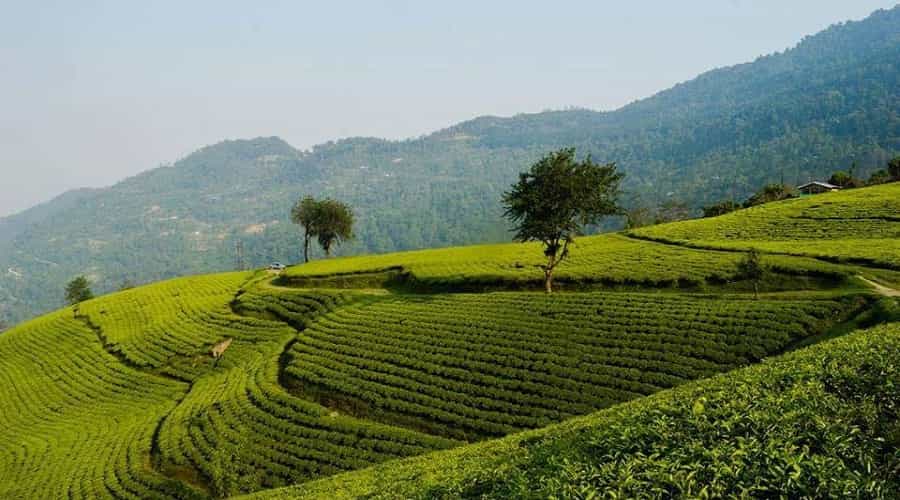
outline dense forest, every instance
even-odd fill
[[[355,207],[357,239],[342,246],[337,253],[349,254],[509,240],[510,235],[501,215],[500,198],[520,170],[551,149],[570,146],[600,162],[615,161],[624,174],[629,203],[656,206],[678,200],[699,214],[700,207],[725,199],[742,199],[767,182],[795,183],[824,177],[855,162],[857,176],[864,178],[900,151],[900,6],[860,21],[840,24],[802,40],[796,47],[740,65],[715,70],[610,113],[578,109],[519,115],[511,118],[481,117],[422,137],[401,141],[359,138],[331,142],[300,152],[279,138],[227,141],[204,148],[172,164],[140,174],[109,188],[76,191],[12,217],[0,219],[0,320],[12,323],[62,304],[64,283],[76,275],[86,273],[99,293],[177,275],[263,265],[273,260],[297,262],[302,251],[299,228],[290,223],[290,207],[303,194],[337,197]]]

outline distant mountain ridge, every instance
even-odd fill
[[[900,7],[875,12],[865,20],[838,24],[800,42],[796,47],[743,64],[714,70],[615,111],[570,110],[518,115],[510,118],[479,117],[416,139],[393,141],[371,138],[344,139],[300,152],[279,138],[227,141],[201,149],[174,164],[139,174],[109,188],[78,191],[0,221],[0,318],[13,322],[60,306],[63,282],[82,272],[94,279],[98,292],[183,274],[224,270],[240,264],[258,266],[273,260],[298,260],[297,229],[288,222],[289,205],[301,194],[333,196],[347,201],[358,210],[358,239],[339,250],[343,253],[375,252],[506,240],[508,235],[497,200],[519,171],[550,149],[571,145],[601,161],[616,161],[626,174],[626,190],[650,204],[677,197],[695,207],[727,197],[743,197],[766,181],[803,182],[857,162],[857,175],[867,175],[900,149]],[[234,251],[239,240],[244,248],[243,260]]]

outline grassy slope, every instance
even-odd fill
[[[650,239],[715,249],[746,249],[753,247],[769,252],[820,257],[838,261],[863,262],[900,271],[900,181],[872,187],[829,193],[757,206],[715,218],[686,221],[634,230],[633,234]]]
[[[76,315],[69,309],[26,323],[0,336],[0,376],[4,377],[0,410],[8,426],[0,435],[0,446],[12,459],[3,463],[0,490],[10,494],[86,495],[93,497],[121,496],[126,492],[143,497],[166,496],[178,489],[180,496],[246,491],[291,484],[458,444],[452,440],[337,413],[310,400],[291,394],[281,384],[285,350],[308,345],[287,323],[311,325],[310,336],[329,337],[314,317],[330,318],[359,301],[383,307],[408,301],[419,321],[429,315],[428,298],[380,296],[351,291],[283,290],[251,286],[239,295],[239,288],[252,276],[247,272],[178,279],[101,297],[78,306]],[[511,344],[495,364],[502,365],[539,354],[517,370],[532,374],[545,392],[564,394],[564,385],[575,379],[563,372],[585,368],[588,353],[597,365],[581,376],[597,377],[608,369],[613,388],[645,380],[646,393],[673,383],[720,371],[726,366],[748,361],[739,352],[767,355],[784,347],[786,342],[821,331],[844,306],[827,295],[809,300],[774,300],[732,305],[728,316],[748,317],[717,334],[696,324],[687,339],[646,337],[660,347],[689,340],[684,356],[662,352],[649,358],[615,345],[541,351],[551,344],[575,346],[607,329],[612,332],[660,308],[616,311],[615,301],[630,298],[669,303],[692,302],[693,320],[721,326],[712,299],[641,296],[630,294],[562,294],[551,298],[524,292],[491,295],[514,299],[511,303],[498,302],[489,309],[502,315],[521,314],[528,302],[547,302],[542,309],[564,314],[569,305],[551,301],[584,296],[602,299],[588,306],[609,309],[593,321],[580,326],[560,318],[545,325],[556,330],[554,343]],[[470,307],[443,308],[445,319],[435,324],[446,338],[457,336],[451,364],[496,351],[459,328],[460,322],[475,320]],[[454,376],[425,379],[411,371],[400,376],[401,384],[418,384],[425,393],[440,394]],[[255,290],[266,290],[279,304],[253,317],[234,313],[251,307]],[[497,388],[484,364],[469,366],[470,373],[488,381],[468,388],[470,398]],[[374,377],[385,365],[402,366],[405,357],[389,348],[378,362],[366,362]],[[226,338],[234,339],[221,363],[213,364],[208,355],[209,346]],[[767,331],[761,344],[751,337],[757,329],[780,321],[772,313],[785,313],[793,319]],[[500,434],[555,421],[568,415],[563,413],[501,429]],[[479,304],[480,295],[452,295],[439,300],[465,305]],[[327,361],[336,353],[320,344],[305,359]],[[530,401],[527,387],[505,391],[520,403]],[[389,308],[366,313],[377,320],[397,313]],[[571,407],[568,414],[587,413],[598,401],[587,401],[583,409]],[[519,410],[526,420],[538,410],[522,403]],[[415,328],[407,335],[427,340],[428,330]],[[611,368],[626,361],[641,363],[621,370]],[[79,449],[83,460],[72,461],[68,451]],[[682,364],[687,373],[665,375]],[[38,462],[43,473],[31,475]]]
[[[153,431],[160,418],[173,408],[177,399],[186,388],[185,384],[143,373],[123,365],[102,349],[93,331],[73,318],[71,311],[62,311],[39,318],[0,336],[0,421],[0,498],[42,498],[130,496],[150,498],[185,489],[146,467]]]
[[[733,295],[726,299],[668,294],[602,293],[555,294],[511,292],[485,294],[454,294],[434,296],[376,296],[328,314],[311,324],[287,353],[286,378],[304,390],[307,395],[363,416],[392,423],[403,422],[439,435],[470,440],[538,427],[758,360],[819,332],[861,304],[849,298],[826,297],[795,300],[780,297],[757,301]]]
[[[613,498],[691,496],[718,498],[732,496],[895,497],[900,494],[900,426],[900,323],[891,323],[785,355],[777,359],[690,384],[557,425],[475,445],[383,465],[287,489],[264,492],[253,498],[505,498],[588,497],[594,493]]]
[[[393,270],[409,274],[419,284],[428,287],[464,287],[470,285],[502,286],[535,284],[542,280],[542,271],[537,267],[545,261],[538,243],[508,243],[426,250],[315,261],[288,268],[283,281],[301,284],[322,282],[327,285],[341,285],[343,280],[351,284],[360,278],[352,274]],[[571,252],[571,256],[559,266],[556,275],[563,288],[569,283],[638,285],[656,287],[704,285],[733,279],[740,256],[734,253],[692,249],[629,238],[620,234],[606,234],[579,238]],[[846,268],[807,258],[783,256],[772,256],[769,263],[795,274],[840,274],[848,272]]]
[[[448,437],[480,438],[530,428],[631,398],[591,398],[591,387],[617,390],[646,386],[639,396],[776,353],[823,330],[848,305],[841,292],[774,294],[759,302],[734,298],[725,302],[702,296],[591,292],[546,296],[528,293],[393,295],[343,290],[289,290],[252,283],[252,273],[230,273],[173,280],[106,296],[39,319],[0,334],[0,413],[7,425],[0,433],[0,451],[11,460],[0,462],[0,494],[90,497],[192,495],[245,491],[300,482],[459,444]],[[426,285],[454,287],[474,283],[515,287],[541,276],[534,267],[541,252],[533,245],[507,244],[319,261],[288,270],[288,281],[334,283],[371,280],[354,273],[398,268]],[[582,238],[560,273],[563,280],[657,286],[700,284],[732,276],[737,253],[694,249],[613,235]],[[477,467],[490,474],[486,455],[511,461],[486,492],[524,485],[514,468],[540,473],[532,457],[556,457],[554,448],[520,449],[517,438],[451,452],[439,477],[452,492],[468,491]],[[769,256],[767,261],[795,273],[856,273],[856,269],[803,257]],[[366,471],[352,488],[341,481],[299,492],[333,488],[349,494],[379,485]],[[369,413],[337,405],[339,413],[324,405],[349,396],[379,411]],[[638,401],[598,414],[603,422],[654,403]],[[225,339],[234,339],[221,363],[212,363],[208,348]],[[717,394],[713,381],[666,394]],[[593,422],[587,419],[525,436],[549,436]],[[471,437],[439,431],[460,425],[460,417],[469,417]],[[560,453],[579,453],[587,443],[570,437]],[[837,225],[830,235],[859,237],[852,224]],[[571,477],[576,485],[584,471],[551,469],[555,477]],[[745,387],[765,401],[766,387],[749,379]],[[554,394],[553,415],[535,394]],[[388,477],[405,472],[407,465],[380,470]],[[408,410],[411,401],[424,408],[426,419]],[[850,477],[833,459],[835,479]],[[869,191],[892,203],[893,191]],[[807,410],[829,416],[829,407],[810,406]],[[409,492],[425,494],[421,483],[411,482]],[[872,410],[865,401],[847,412]],[[791,223],[787,209],[772,213]],[[798,374],[812,378],[826,375],[807,370]],[[894,329],[882,329],[885,339],[895,338]],[[698,223],[728,222],[728,216]],[[653,468],[646,481],[659,482]],[[852,202],[869,207],[869,197]],[[333,400],[321,399],[323,387]]]

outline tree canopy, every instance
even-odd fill
[[[568,255],[569,247],[577,236],[582,235],[584,226],[599,223],[604,216],[619,214],[621,210],[618,204],[619,188],[623,175],[616,170],[615,162],[603,165],[594,163],[589,156],[582,161],[576,161],[575,148],[567,148],[548,154],[532,165],[529,171],[520,173],[519,179],[503,197],[506,218],[515,224],[515,241],[539,241],[543,243],[547,263],[543,266],[546,292],[552,291],[553,269]]]
[[[309,262],[309,246],[311,238],[316,235],[314,225],[317,219],[319,204],[312,196],[305,196],[296,203],[292,209],[291,218],[294,223],[304,227],[304,241],[303,250],[304,262]]]
[[[758,250],[754,248],[750,248],[747,252],[742,260],[738,262],[737,269],[737,275],[739,278],[746,279],[752,282],[754,289],[754,295],[758,300],[759,285],[765,275],[766,269],[762,263],[760,254]]]
[[[297,202],[292,209],[291,217],[293,222],[304,226],[304,261],[309,262],[309,243],[313,237],[317,238],[319,244],[325,252],[326,256],[330,256],[333,246],[353,238],[354,215],[352,209],[345,203],[331,199],[317,200],[310,196],[306,196]]]
[[[93,293],[90,288],[90,283],[86,277],[82,275],[71,280],[67,285],[65,289],[65,296],[66,302],[70,305],[74,305],[93,298]]]
[[[892,181],[900,181],[900,156],[896,156],[889,161],[887,167],[887,171]]]

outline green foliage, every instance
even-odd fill
[[[747,250],[752,247],[760,251],[820,257],[836,261],[860,262],[890,269],[900,269],[900,216],[900,184],[890,183],[864,188],[816,195],[764,205],[734,212],[718,217],[637,229],[631,234],[655,240],[706,248]]]
[[[318,280],[344,280],[351,285],[356,276],[364,279],[373,272],[392,271],[414,289],[422,288],[428,291],[480,290],[494,288],[536,287],[543,284],[536,272],[546,263],[541,254],[541,243],[481,245],[321,260],[288,268],[282,275],[284,282],[307,286]],[[579,237],[577,249],[556,269],[557,286],[577,288],[582,285],[635,286],[662,288],[694,288],[734,280],[740,254],[700,250],[636,239],[617,234]],[[840,280],[850,270],[838,265],[811,259],[771,255],[768,259],[772,266],[792,275],[826,276]]]
[[[66,284],[65,291],[65,300],[70,305],[75,305],[93,298],[93,294],[90,288],[90,283],[85,276],[78,276]]]
[[[831,175],[828,181],[831,184],[836,185],[841,187],[845,187],[849,185],[852,179],[850,175],[843,171],[837,171]]]
[[[286,489],[263,492],[252,498],[504,498],[695,498],[774,497],[807,498],[895,498],[900,494],[897,414],[900,398],[900,323],[891,323],[782,356],[778,359],[689,384],[550,427],[497,440],[342,475]]]
[[[349,206],[341,202],[330,199],[325,199],[319,203],[314,226],[316,235],[319,243],[326,255],[330,257],[332,246],[353,238],[353,231],[354,215]]]
[[[738,262],[737,271],[737,275],[741,278],[749,280],[753,283],[755,296],[758,298],[758,292],[759,284],[765,276],[766,268],[762,263],[760,253],[754,248],[750,248],[745,255],[743,259]]]
[[[3,417],[0,439],[4,459],[0,460],[0,498],[66,498],[74,495],[89,498],[163,498],[170,497],[189,498],[200,496],[179,482],[170,480],[146,466],[146,458],[151,448],[154,429],[187,388],[186,384],[140,372],[121,363],[103,349],[94,331],[65,311],[60,311],[16,327],[0,336],[0,374],[11,383],[0,384],[0,413]]]
[[[319,201],[310,196],[305,196],[294,205],[291,217],[293,222],[304,226],[304,262],[310,262],[308,257],[310,238],[316,237],[326,256],[330,256],[333,245],[353,238],[354,214],[348,205],[331,199],[327,199]]]
[[[553,295],[507,292],[484,294],[451,294],[435,296],[376,296],[336,310],[311,324],[291,348],[285,373],[309,396],[343,404],[363,417],[407,426],[456,439],[475,440],[543,426],[753,362],[780,351],[793,342],[820,333],[845,314],[848,304],[833,299],[752,301],[738,295],[718,299],[661,294],[587,293]]]
[[[317,214],[319,207],[319,203],[311,196],[305,196],[292,207],[291,216],[292,222],[303,226],[304,230],[304,235],[303,254],[304,262],[309,262],[309,247],[311,238],[317,235],[314,225],[317,219]]]
[[[741,208],[738,204],[730,200],[722,201],[715,204],[703,207],[703,217],[713,217],[732,212]]]
[[[76,317],[63,310],[0,334],[0,376],[13,383],[0,384],[0,445],[10,459],[0,461],[0,497],[184,498],[238,494],[303,482],[528,429],[533,429],[605,407],[630,408],[630,401],[742,366],[832,334],[849,323],[866,325],[896,317],[896,305],[885,301],[857,315],[870,300],[838,292],[773,294],[754,301],[743,294],[716,296],[669,293],[588,292],[547,295],[533,292],[390,294],[387,290],[293,289],[270,284],[267,273],[242,272],[180,278],[113,293],[79,304]],[[288,269],[278,280],[338,284],[401,282],[412,290],[421,285],[430,291],[529,286],[542,260],[540,241],[321,260]],[[578,251],[559,268],[567,287],[583,284],[697,287],[741,278],[740,253],[695,249],[613,234],[578,238]],[[721,221],[719,229],[704,224],[696,234],[730,232],[729,217],[773,209],[784,225],[815,218],[855,235],[854,220],[889,233],[893,207],[892,184],[837,194],[840,204],[827,195],[771,204],[700,222]],[[839,276],[855,269],[803,257],[766,255],[766,264],[781,273]],[[524,491],[528,484],[490,473],[499,483],[482,480],[449,486],[448,493]],[[574,468],[545,481],[548,494],[568,495],[570,486],[587,490]],[[699,394],[684,408],[695,419],[716,413],[716,391]],[[226,356],[215,364],[210,349],[227,338],[231,343]],[[473,454],[495,442],[462,448]],[[692,458],[701,445],[688,442],[686,449]],[[635,443],[650,443],[635,426]],[[746,231],[763,230],[743,221]],[[528,442],[517,454],[535,449]],[[581,450],[579,440],[566,449]]]
[[[877,185],[892,181],[890,175],[886,169],[880,169],[872,173],[870,177],[866,183],[868,185]]]
[[[772,202],[793,198],[797,195],[792,188],[783,184],[767,184],[743,203],[745,208]]]
[[[544,267],[546,292],[551,292],[553,270],[568,254],[569,247],[577,236],[583,235],[584,226],[599,223],[602,217],[621,213],[618,205],[619,185],[624,175],[616,171],[615,163],[604,165],[595,164],[589,157],[580,162],[576,161],[574,147],[551,153],[533,164],[529,171],[520,174],[519,179],[503,197],[505,215],[515,226],[515,240],[522,242],[537,241],[543,243],[543,252],[548,260]]]
[[[889,161],[887,165],[887,171],[892,181],[900,181],[900,156],[896,156]]]

